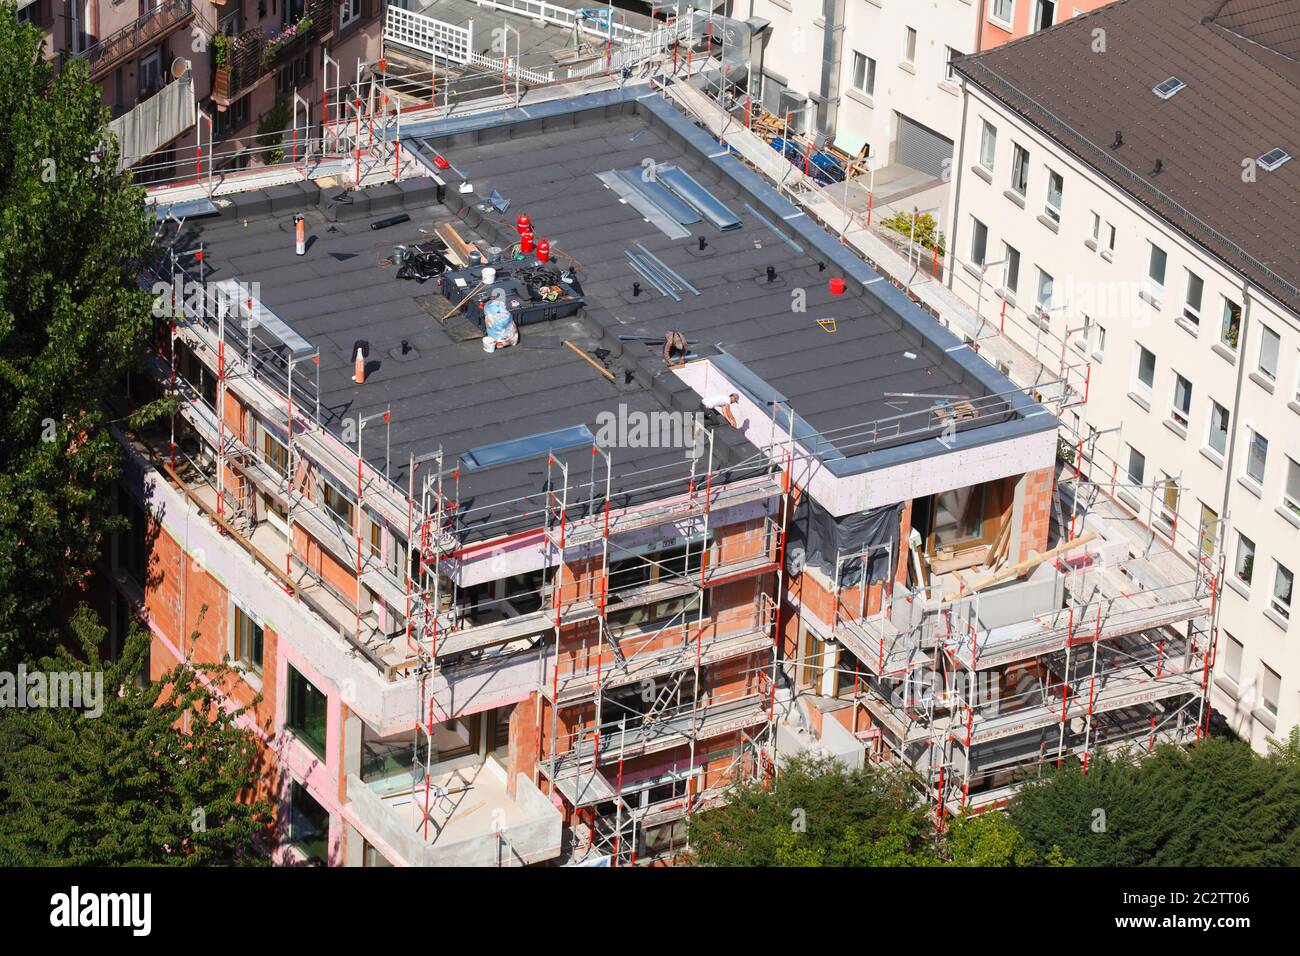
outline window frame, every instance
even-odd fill
[[[1063,175],[1049,167],[1045,166],[1047,173],[1047,183],[1044,201],[1044,214],[1055,223],[1060,224],[1062,215],[1064,179]],[[1056,191],[1056,204],[1052,203],[1054,179],[1061,184]]]
[[[1028,192],[1031,157],[1031,152],[1013,139],[1013,154],[1012,158],[1010,188],[1012,192],[1022,198],[1026,197]]]
[[[1154,352],[1137,342],[1138,349],[1133,374],[1133,389],[1135,393],[1143,397],[1149,401],[1154,393],[1157,370],[1158,358]],[[1144,356],[1150,356],[1150,382],[1144,382],[1142,378]]]
[[[1193,383],[1175,370],[1170,410],[1170,417],[1173,422],[1184,429],[1190,428],[1191,409],[1194,391]],[[1179,392],[1181,387],[1184,393],[1184,400],[1181,406],[1179,402]]]
[[[997,127],[982,117],[981,138],[979,155],[977,160],[981,168],[991,173],[995,171],[997,140]],[[985,158],[986,151],[989,155],[986,163]]]

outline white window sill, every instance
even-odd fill
[[[1223,457],[1213,449],[1203,445],[1199,450],[1200,454],[1206,458],[1218,467],[1223,468],[1225,464]]]
[[[1186,441],[1187,435],[1187,430],[1186,426],[1172,419],[1165,419],[1162,424],[1168,429],[1180,438]]]
[[[1175,323],[1186,332],[1194,338],[1199,337],[1199,326],[1189,320],[1185,316],[1181,316],[1175,319]]]
[[[1265,608],[1264,612],[1264,616],[1283,631],[1287,631],[1289,627],[1289,620],[1278,612],[1271,606]]]
[[[977,164],[971,167],[971,171],[981,178],[988,184],[992,185],[992,173],[983,166]]]
[[[1112,250],[1103,250],[1100,254],[1103,259],[1108,262],[1113,262],[1114,256]]]
[[[874,109],[874,101],[871,95],[851,87],[846,92],[847,97],[851,100],[869,109]]]
[[[1288,402],[1288,408],[1297,414],[1300,414],[1300,401],[1293,400],[1293,401]]]
[[[1008,21],[1004,21],[997,19],[991,14],[987,18],[988,22],[1001,29],[1008,32],[1013,32],[1013,25]]]
[[[1221,342],[1212,345],[1212,350],[1226,361],[1233,365],[1236,363],[1236,351]]]
[[[1096,361],[1100,363],[1104,360],[1104,353],[1096,351],[1090,353],[1092,358]]]
[[[914,76],[916,72],[914,64],[906,61],[900,61],[898,65],[899,69]]]
[[[1085,240],[1085,245],[1091,252],[1096,252],[1098,247],[1096,242],[1093,238],[1089,238]]]
[[[1252,712],[1252,718],[1260,723],[1271,733],[1276,731],[1276,717],[1263,708],[1255,708]]]
[[[1140,299],[1146,302],[1158,311],[1162,309],[1162,304],[1161,300],[1151,293],[1145,290],[1141,290],[1138,294]]]
[[[1040,214],[1037,218],[1038,222],[1045,226],[1054,233],[1059,233],[1059,221],[1055,221],[1049,216],[1045,214]]]
[[[946,79],[941,81],[937,84],[939,89],[953,96],[958,96],[960,91],[953,81]]]
[[[1011,189],[1006,189],[1003,194],[1004,196],[1022,209],[1025,209],[1026,201],[1024,196]]]
[[[1149,397],[1133,391],[1128,391],[1128,398],[1145,410],[1149,412],[1151,407]]]
[[[1237,682],[1226,674],[1216,677],[1215,682],[1215,686],[1221,690],[1226,696],[1235,701],[1238,699],[1240,691]]]
[[[1284,520],[1296,527],[1300,528],[1300,516],[1285,503],[1276,507],[1276,511]]]
[[[1249,378],[1256,384],[1270,394],[1273,394],[1275,390],[1275,381],[1269,378],[1258,369],[1249,373]]]
[[[1252,478],[1242,475],[1237,478],[1238,483],[1257,498],[1262,498],[1262,486]]]
[[[1249,601],[1250,593],[1250,589],[1248,585],[1243,582],[1233,574],[1227,574],[1224,579],[1225,584],[1245,600]]]

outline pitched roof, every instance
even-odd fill
[[[1300,82],[1300,62],[1293,58],[1300,41],[1300,4],[1285,0],[1120,0],[1110,5],[986,53],[957,60],[958,71],[1127,193],[1294,311],[1300,312]],[[1245,165],[1278,146],[1295,158],[1271,172]],[[1152,88],[1173,76],[1186,86],[1167,100],[1156,95]],[[1123,146],[1112,147],[1117,130],[1123,131]]]

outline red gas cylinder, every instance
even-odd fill
[[[526,232],[531,231],[531,222],[527,214],[520,214],[517,218],[516,227],[521,236]]]
[[[844,279],[839,277],[830,279],[829,284],[829,290],[832,295],[839,296],[844,294],[846,290],[846,283]]]
[[[444,157],[439,154],[435,154],[434,159],[435,165],[440,169],[445,169],[449,168],[450,164]]]
[[[520,252],[525,255],[533,253],[533,235],[531,231],[527,231],[521,234],[520,243]]]
[[[537,243],[537,258],[539,262],[546,263],[549,259],[549,253],[550,249],[548,240],[542,239]]]

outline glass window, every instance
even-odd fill
[[[1107,248],[1111,253],[1115,252],[1117,233],[1116,228],[1113,224],[1107,223],[1108,237]]]
[[[816,693],[820,692],[822,675],[824,670],[824,657],[828,654],[825,643],[810,630],[805,630],[804,634],[802,663],[800,675],[800,684]]]
[[[1014,295],[1018,288],[1018,278],[1020,262],[1020,254],[1018,250],[1004,243],[1004,290]]]
[[[1268,447],[1268,442],[1266,438],[1252,429],[1247,428],[1247,434],[1249,439],[1246,460],[1246,474],[1255,482],[1262,484],[1264,480]]]
[[[284,478],[288,473],[288,450],[285,444],[269,431],[263,431],[263,450],[265,462]]]
[[[1139,346],[1139,353],[1136,371],[1136,387],[1139,392],[1149,396],[1153,388],[1156,363],[1156,355],[1144,347]]]
[[[906,27],[905,42],[905,62],[910,64],[914,63],[916,50],[917,38],[917,31],[911,27]]]
[[[1240,680],[1243,651],[1243,645],[1229,634],[1225,632],[1224,659],[1224,674],[1236,683]]]
[[[290,795],[288,837],[291,843],[306,854],[311,861],[320,865],[328,865],[329,815],[325,808],[314,799],[304,785],[296,781],[291,782]]]
[[[1187,271],[1187,286],[1185,302],[1183,313],[1185,319],[1195,325],[1199,325],[1203,293],[1203,280],[1193,272]]]
[[[1051,310],[1054,287],[1054,278],[1039,267],[1039,277],[1037,295],[1037,305],[1040,310],[1047,312]]]
[[[976,218],[972,217],[973,228],[972,232],[971,261],[974,265],[983,266],[986,262],[988,231],[986,225]]]
[[[1129,459],[1127,469],[1127,476],[1132,484],[1139,487],[1143,484],[1145,473],[1145,456],[1130,444],[1129,449]]]
[[[1271,605],[1274,611],[1285,618],[1289,618],[1294,578],[1293,573],[1280,563],[1275,562],[1275,573],[1274,586]]]
[[[980,152],[980,164],[990,172],[994,169],[995,161],[997,132],[995,127],[986,120],[983,119]]]
[[[290,731],[320,758],[325,760],[327,721],[327,697],[289,664],[287,687],[288,692],[287,703],[286,729]]]
[[[853,85],[855,89],[869,96],[874,95],[874,84],[876,68],[876,61],[855,50],[853,56]]]
[[[1287,469],[1286,482],[1283,493],[1283,506],[1294,516],[1300,519],[1300,465],[1294,460],[1287,458]]]
[[[954,77],[953,61],[964,54],[952,47],[945,47],[946,57],[946,71],[945,76],[948,81],[952,81]]]
[[[1176,373],[1175,380],[1171,418],[1174,422],[1185,428],[1189,425],[1192,396],[1192,385],[1190,381]]]
[[[1202,502],[1200,518],[1200,548],[1207,555],[1213,555],[1217,550],[1216,546],[1218,533],[1218,514]]]
[[[1167,253],[1153,243],[1149,243],[1150,251],[1148,273],[1154,291],[1158,292],[1163,290],[1167,265]]]
[[[1094,243],[1098,242],[1100,238],[1101,219],[1099,214],[1094,211],[1091,214],[1092,218],[1091,233],[1091,237]]]
[[[1280,336],[1268,326],[1261,324],[1261,340],[1258,361],[1258,370],[1271,381],[1276,380],[1280,347]]]
[[[1238,345],[1241,323],[1241,306],[1225,297],[1221,333],[1221,341],[1231,349],[1235,351]]]
[[[1094,357],[1101,358],[1104,356],[1106,340],[1106,328],[1098,323],[1096,326],[1096,335],[1093,351]]]
[[[1208,446],[1221,456],[1226,455],[1226,448],[1230,423],[1230,414],[1227,409],[1212,400],[1208,440]]]
[[[1255,544],[1251,539],[1239,532],[1238,537],[1236,553],[1234,561],[1234,574],[1244,584],[1249,587],[1253,579],[1253,566],[1255,555]]]
[[[1279,674],[1266,665],[1262,665],[1264,673],[1261,682],[1261,695],[1265,708],[1273,715],[1278,714],[1278,702],[1280,697],[1281,679]]]
[[[261,673],[263,665],[263,647],[264,643],[263,628],[242,608],[235,604],[234,611],[234,659],[256,673]]]
[[[1030,157],[1028,151],[1018,144],[1013,144],[1013,160],[1011,178],[1011,189],[1023,197],[1027,191],[1029,163]]]
[[[990,14],[991,18],[1010,28],[1013,19],[1014,11],[1014,0],[993,0]]]
[[[325,506],[341,523],[350,528],[354,526],[354,504],[344,492],[328,481],[322,482],[324,502]]]
[[[1045,212],[1048,218],[1059,223],[1061,216],[1061,208],[1063,189],[1063,178],[1061,174],[1049,170]]]

